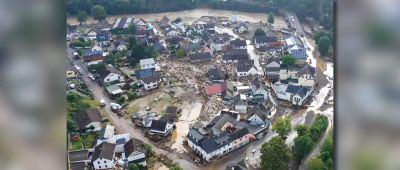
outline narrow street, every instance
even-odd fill
[[[116,114],[111,111],[110,107],[110,103],[113,103],[114,101],[110,99],[107,93],[98,84],[93,81],[89,79],[88,74],[90,74],[85,65],[81,60],[77,60],[73,59],[72,53],[76,51],[73,48],[67,47],[68,57],[74,64],[79,66],[83,72],[83,76],[82,77],[86,83],[89,88],[92,89],[93,96],[98,103],[102,99],[106,100],[106,105],[102,109],[106,112],[112,123],[115,127],[118,133],[130,133],[131,137],[134,138],[139,139],[145,142],[150,144],[153,148],[154,151],[158,154],[162,154],[168,156],[172,160],[177,163],[182,167],[185,167],[185,169],[189,169],[196,170],[200,168],[190,162],[190,158],[186,155],[182,155],[183,159],[177,154],[171,154],[171,152],[157,148],[150,140],[143,135],[141,129],[136,129],[134,125],[131,120],[120,117]]]

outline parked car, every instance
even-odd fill
[[[88,77],[93,81],[95,81],[95,77],[94,79],[93,75],[89,74]]]

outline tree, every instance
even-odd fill
[[[332,46],[333,46],[334,42],[334,33],[332,28],[328,34],[327,33],[327,37],[328,37],[330,41]]]
[[[328,169],[329,170],[333,170],[334,168],[334,164],[332,158],[329,158],[325,163]]]
[[[328,37],[326,36],[322,37],[318,42],[318,49],[322,56],[323,55],[324,55],[328,53],[329,48],[331,44],[331,43]]]
[[[179,166],[173,166],[168,170],[182,170],[184,169]]]
[[[261,169],[272,170],[281,170],[285,169],[288,165],[292,157],[287,147],[287,146],[281,136],[275,136],[268,142],[262,144],[261,153],[261,157],[260,155],[261,161]]]
[[[107,57],[108,62],[113,65],[115,65],[116,59],[115,55],[114,55],[111,51]]]
[[[127,29],[127,33],[131,34],[133,34],[131,35],[136,34],[137,29],[137,25],[136,24],[132,24],[130,25],[129,25]]]
[[[321,157],[323,161],[326,161],[331,158],[332,159],[333,159],[333,155],[334,151],[333,141],[332,137],[328,136],[325,140],[320,149],[321,149]]]
[[[309,132],[310,126],[304,123],[305,124],[297,125],[295,128],[296,132],[297,130],[298,136],[302,136],[307,134]]]
[[[270,23],[270,25],[274,23],[274,15],[271,11],[268,16],[268,23]]]
[[[79,47],[83,47],[81,48],[85,47],[86,44],[84,42],[77,40],[79,41],[75,41],[74,46]]]
[[[93,6],[91,10],[91,13],[94,19],[100,21],[105,20],[107,16],[107,14],[104,7],[103,7],[99,5],[95,5],[97,6]]]
[[[321,158],[318,158],[310,160],[308,167],[309,170],[327,170],[327,168]]]
[[[137,44],[137,40],[136,37],[130,37],[129,40],[129,44],[128,49],[131,50],[132,50],[133,46]]]
[[[299,160],[303,159],[303,157],[309,153],[310,153],[313,148],[314,144],[313,140],[307,135],[302,135],[304,136],[299,136],[294,139],[294,141],[295,151]]]
[[[259,28],[255,31],[254,36],[255,37],[259,35],[266,35],[265,31]]]
[[[286,116],[284,117],[278,117],[276,123],[273,124],[273,126],[272,130],[277,133],[283,138],[288,135],[291,131],[292,130],[291,127],[292,126],[291,123],[292,118],[288,117],[290,116]]]
[[[137,165],[139,164],[132,163],[130,165],[129,163],[128,169],[131,170],[140,170],[139,166]]]
[[[326,32],[322,30],[320,31],[315,32],[314,37],[313,37],[316,42],[317,43],[318,43],[321,37],[327,36]]]
[[[121,60],[123,56],[119,51],[115,56],[116,60]]]
[[[87,12],[85,11],[79,11],[77,19],[80,23],[85,22],[85,26],[86,25],[86,21],[88,16],[87,17]]]
[[[142,145],[146,150],[146,157],[150,157],[154,156],[155,153],[154,152],[152,149],[151,145],[150,145],[147,143],[143,142]]]
[[[184,50],[185,49],[179,49],[177,52],[177,57],[183,57],[185,53]]]
[[[132,92],[128,91],[127,93],[128,97],[129,100],[133,100],[137,98],[137,93]]]
[[[68,132],[75,132],[75,131],[77,128],[78,127],[75,121],[68,117],[67,120],[67,128]]]
[[[150,45],[146,47],[145,46],[144,54],[146,58],[156,58],[157,56],[157,52],[154,45]]]
[[[82,53],[82,49],[77,49],[77,52],[79,56],[82,56],[83,52]]]
[[[134,57],[135,58],[138,60],[144,59],[145,57],[145,46],[143,44],[139,43],[138,44],[134,46],[132,50],[132,54]]]
[[[137,59],[135,58],[131,58],[130,61],[130,65],[134,67],[135,67],[137,63]]]
[[[125,102],[125,97],[121,97],[115,102],[121,105],[122,104]]]
[[[84,37],[79,37],[79,41],[82,41],[80,42],[85,43],[85,41]]]
[[[91,46],[93,42],[89,41],[86,41],[85,43],[85,47],[90,47]]]
[[[282,65],[285,67],[286,66],[295,64],[296,59],[293,55],[289,54],[290,55],[286,55],[282,56]]]

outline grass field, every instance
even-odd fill
[[[77,140],[79,141],[74,141],[72,145],[73,150],[78,150],[82,149],[83,144],[81,140]]]

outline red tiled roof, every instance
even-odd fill
[[[222,85],[220,84],[213,84],[215,85],[210,85],[206,87],[206,93],[208,94],[212,94],[221,93],[222,91]]]

